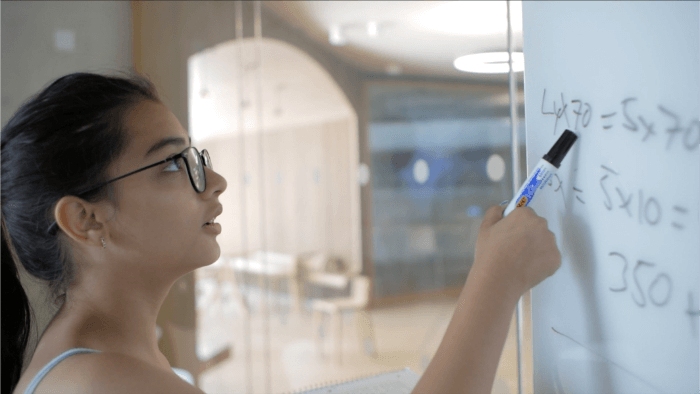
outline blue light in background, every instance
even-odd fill
[[[471,217],[481,217],[483,212],[481,207],[476,205],[472,205],[467,208],[467,214]]]
[[[417,151],[406,165],[399,171],[399,175],[405,185],[412,189],[423,189],[424,194],[427,188],[432,192],[437,189],[437,183],[439,179],[448,175],[453,169],[454,165],[453,158],[449,156],[437,155],[433,152],[427,152]],[[427,180],[421,184],[414,177],[414,166],[417,161],[422,159],[427,163],[429,168],[429,176]]]

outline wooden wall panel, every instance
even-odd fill
[[[312,126],[268,133],[261,140],[258,135],[248,135],[243,142],[245,150],[243,154],[245,174],[248,174],[248,185],[243,185],[244,175],[241,171],[241,139],[237,135],[199,143],[199,149],[208,148],[217,171],[227,179],[228,187],[219,199],[225,208],[220,220],[225,229],[220,240],[223,255],[237,256],[246,252],[242,236],[245,228],[249,252],[260,248],[260,220],[264,217],[265,223],[266,245],[269,250],[284,253],[303,253],[313,251],[321,251],[340,258],[349,264],[358,264],[354,243],[353,213],[352,205],[356,203],[357,193],[353,196],[353,189],[356,185],[355,166],[350,158],[354,154],[351,144],[353,137],[350,122],[341,120]],[[259,176],[259,149],[261,141],[264,174]],[[264,184],[264,198],[261,198],[260,181]],[[245,201],[241,195],[242,189],[245,193]]]
[[[323,179],[323,173],[321,169],[322,161],[322,147],[320,142],[323,130],[321,126],[312,126],[294,131],[295,138],[294,151],[299,163],[295,171],[296,187],[294,193],[295,199],[295,220],[297,224],[296,237],[298,248],[302,251],[312,251],[321,246],[324,235],[322,230],[325,207],[320,185]],[[314,177],[316,169],[318,177]]]
[[[235,38],[235,3],[223,1],[131,1],[134,12],[134,65],[137,71],[147,74],[157,87],[163,101],[173,112],[187,129],[187,60],[189,56],[206,48]]]
[[[221,137],[197,143],[198,148],[210,151],[216,171],[227,179],[227,189],[220,198],[225,210],[219,220],[224,229],[219,239],[223,255],[238,256],[261,248],[261,221],[264,217],[265,244],[269,251],[294,254],[319,251],[341,258],[348,264],[353,264],[356,272],[360,271],[359,253],[353,237],[359,237],[359,218],[352,217],[359,211],[352,208],[359,196],[351,190],[358,184],[355,175],[356,165],[351,158],[354,153],[352,145],[354,131],[349,120],[341,120],[282,131],[265,133],[262,139],[257,134],[249,135],[242,141],[240,136]],[[260,177],[259,149],[262,142],[263,175]],[[264,186],[264,198],[261,198],[260,181]],[[242,172],[241,161],[245,162]],[[241,148],[245,149],[241,156]]]
[[[267,237],[266,242],[268,250],[286,253],[290,252],[285,246],[286,238],[283,213],[284,209],[283,201],[287,198],[283,189],[283,179],[281,175],[281,167],[285,164],[283,140],[280,132],[273,132],[265,135],[265,142],[263,159],[265,167],[264,184],[265,184],[264,197],[266,209],[266,231]]]
[[[294,183],[294,172],[297,167],[297,156],[293,150],[294,134],[290,132],[280,132],[275,136],[279,139],[280,153],[280,161],[277,170],[281,178],[281,183],[279,189],[278,203],[280,208],[278,216],[280,220],[280,233],[282,238],[280,242],[281,250],[290,253],[299,253],[298,247],[295,243],[294,236],[296,229],[294,206],[294,197],[296,186]]]
[[[352,186],[351,181],[350,150],[350,141],[347,121],[327,123],[324,136],[325,158],[325,166],[328,182],[325,186],[327,199],[327,231],[329,235],[326,246],[332,255],[342,258],[347,265],[352,261],[352,227],[351,190]]]
[[[257,136],[250,138],[246,138],[245,177],[247,181],[246,188],[247,213],[246,218],[247,229],[250,251],[260,250],[264,247],[262,238],[263,224],[262,216],[264,218],[263,203],[260,197],[261,189],[261,172],[259,159],[262,140]]]

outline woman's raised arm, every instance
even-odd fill
[[[477,241],[473,265],[459,299],[451,321],[435,355],[412,392],[417,393],[490,393],[498,363],[506,338],[511,318],[519,297],[525,292],[555,272],[561,264],[561,257],[553,234],[548,229],[546,220],[536,215],[530,207],[518,208],[506,217],[502,219],[503,207],[493,207],[487,211],[482,223]]]

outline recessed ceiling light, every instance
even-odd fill
[[[329,30],[329,35],[328,39],[330,44],[336,46],[342,46],[347,43],[345,35],[343,33],[343,28],[338,25],[332,25]]]
[[[378,34],[379,27],[377,22],[375,21],[371,21],[366,24],[367,34],[371,37],[376,37]]]
[[[461,71],[475,73],[509,73],[508,56],[508,52],[490,52],[488,53],[481,53],[462,56],[456,59],[453,64],[456,69]],[[524,68],[524,57],[522,52],[512,52],[513,72],[522,72]]]
[[[388,74],[391,75],[399,75],[402,73],[403,69],[400,65],[395,63],[390,63],[392,64],[387,65],[385,69]]]

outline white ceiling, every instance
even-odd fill
[[[398,69],[402,75],[438,76],[480,81],[507,81],[507,74],[477,74],[460,72],[454,68],[453,61],[460,56],[473,53],[507,51],[507,14],[506,1],[263,1],[262,5],[291,24],[307,33],[311,38],[325,46],[345,60],[362,68],[368,72],[389,74]],[[520,1],[510,1],[514,49],[522,51],[522,9]],[[334,46],[329,43],[329,34],[334,28],[342,31],[346,44],[342,46]],[[374,21],[378,28],[375,37],[368,32],[368,25]]]

